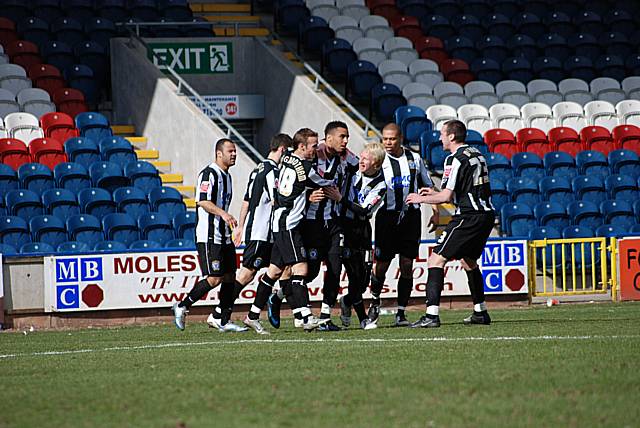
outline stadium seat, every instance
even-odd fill
[[[490,177],[491,189],[491,200],[492,204],[498,212],[505,204],[510,203],[511,199],[509,194],[503,181],[497,178]]]
[[[636,100],[626,100],[619,102],[616,106],[616,111],[619,119],[620,125],[618,126],[627,125],[640,126],[640,101]]]
[[[610,77],[599,77],[594,79],[590,83],[590,90],[597,100],[608,102],[615,106],[619,102],[624,100],[626,96],[625,92],[618,81]]]
[[[68,218],[66,222],[67,230],[71,239],[80,242],[87,244],[91,249],[99,242],[103,241],[104,237],[100,223],[100,221],[95,216],[84,214],[80,214],[78,215],[74,215]]]
[[[616,55],[604,54],[599,57],[594,64],[598,75],[603,79],[614,79],[616,82],[624,79],[626,74],[625,63],[624,59]],[[601,99],[615,103],[623,99],[624,99],[624,92],[620,91],[617,95],[612,91],[608,91],[602,95],[598,95],[595,97]]]
[[[24,68],[25,70],[30,68],[33,64],[38,64],[42,62],[37,45],[27,40],[17,40],[4,47],[5,51],[11,59],[11,62]]]
[[[323,50],[321,58],[321,72],[323,75],[325,70],[334,75],[338,76],[342,79],[346,79],[347,73],[348,65],[353,62],[357,61],[357,56],[353,50],[349,41],[338,38],[326,41],[323,46]]]
[[[39,125],[39,121],[37,117],[29,113],[21,112],[16,112],[5,116],[4,121],[5,127],[10,137],[18,139],[22,141],[26,144],[28,144],[33,140],[37,138],[43,138],[44,134]]]
[[[0,242],[0,253],[3,257],[10,256],[18,254],[18,250],[12,245],[3,243]],[[2,221],[1,218],[0,221]]]
[[[298,47],[297,49],[299,53],[303,51],[313,53],[319,53],[321,50],[324,43],[334,37],[334,30],[330,27],[325,19],[319,15],[307,17],[300,21],[298,33]]]
[[[542,130],[533,127],[529,128],[523,128],[516,132],[516,142],[521,150],[535,154],[540,157],[544,157],[546,153],[552,151],[556,148],[548,142],[546,134]]]
[[[564,251],[569,272],[575,270],[580,273],[584,269],[589,272],[593,267],[591,263],[598,263],[600,259],[600,251],[598,243],[589,243],[575,242],[562,244],[565,246]],[[593,227],[585,225],[570,226],[562,230],[562,237],[566,239],[570,239],[591,238],[595,236],[593,230],[598,226]],[[592,251],[595,255],[595,261],[592,257]]]
[[[116,212],[116,203],[113,201],[109,192],[100,188],[86,188],[88,189],[83,189],[78,192],[78,201],[81,213],[92,215],[101,220],[105,215]]]
[[[449,120],[457,119],[457,113],[455,109],[448,105],[444,105],[438,104],[428,108],[426,111],[427,118],[431,121],[433,125],[433,129],[439,131],[444,123]]]
[[[139,234],[137,224],[133,217],[125,213],[113,213],[107,214],[102,218],[102,223],[105,236],[107,240],[112,240],[120,242],[128,246],[139,239]]]
[[[164,248],[178,250],[192,250],[196,248],[196,244],[193,240],[185,239],[173,239],[166,242]]]
[[[518,81],[523,83],[532,80],[534,76],[532,69],[532,64],[523,56],[516,57],[510,57],[505,60],[502,65],[502,70],[505,77],[510,80]],[[530,52],[531,49],[535,49],[535,44],[532,39],[525,44],[520,45],[517,47],[513,46],[512,49],[526,49],[526,52]],[[516,39],[524,40],[526,36],[518,35],[517,34]]]
[[[420,139],[420,143],[421,155],[431,170],[442,171],[444,167],[444,163],[446,156],[451,153],[448,151],[444,151],[442,144],[440,141],[440,131],[432,131],[422,132]]]
[[[38,163],[27,163],[19,167],[18,172],[18,177],[22,189],[30,190],[40,196],[45,191],[54,187],[54,180],[52,171],[45,165]]]
[[[503,232],[508,236],[528,236],[530,230],[536,226],[535,218],[532,210],[530,206],[526,204],[514,203],[504,204],[501,210],[501,227]]]
[[[54,247],[47,243],[35,242],[24,243],[20,249],[20,254],[32,255],[39,254],[47,253],[51,253],[55,252]]]
[[[544,254],[543,252],[543,248],[537,248],[535,253],[536,257],[536,264],[539,270],[545,268],[547,269],[552,268],[554,253],[554,246],[555,250],[556,265],[559,266],[561,262],[561,251],[560,244],[551,245],[547,244],[544,248]],[[530,229],[528,233],[528,240],[562,239],[560,231],[556,228],[551,226],[537,226]]]
[[[32,82],[27,76],[26,70],[21,66],[17,64],[0,64],[0,88],[7,90],[15,96],[20,90],[32,87]]]
[[[138,220],[138,226],[141,233],[141,238],[158,242],[158,243],[163,244],[168,241],[175,238],[173,228],[167,216],[161,213],[149,213],[141,216]]]
[[[397,86],[400,90],[407,84],[412,82],[412,77],[408,71],[407,65],[402,62],[397,60],[388,59],[381,61],[378,65],[378,72],[382,77],[384,83],[391,84]]]
[[[456,58],[464,61],[469,64],[473,62],[478,57],[479,53],[476,48],[473,41],[470,38],[460,35],[445,40],[445,48],[453,58]]]
[[[527,83],[527,90],[533,102],[539,102],[551,106],[559,102],[563,101],[563,96],[558,90],[556,84],[553,82],[561,80],[561,76],[555,76],[550,72],[546,74],[539,73],[539,77],[549,76],[545,78],[534,79]],[[543,59],[549,62],[553,62],[548,59]],[[543,64],[550,67],[547,63]],[[550,80],[553,76],[554,80]],[[560,68],[559,62],[558,67]],[[557,72],[559,75],[560,71]]]
[[[598,101],[592,101],[584,105],[584,110],[588,125],[601,126],[610,130],[618,125],[618,118],[614,105],[608,102],[596,100]]]
[[[31,162],[31,157],[24,142],[14,138],[2,138],[0,141],[0,161],[10,167],[15,171],[23,164]]]
[[[52,21],[51,28],[51,32],[54,37],[54,40],[73,46],[83,41],[85,36],[81,22],[71,17],[62,17]]]
[[[49,215],[39,215],[29,219],[29,228],[31,232],[33,242],[38,242],[47,244],[54,248],[63,242],[67,241],[67,234],[63,220],[55,216]]]
[[[464,123],[467,129],[479,132],[481,135],[492,128],[491,120],[487,108],[478,104],[465,104],[458,108],[457,113],[458,118]]]
[[[5,216],[0,218],[0,243],[13,247],[14,249],[19,248],[23,245],[31,241],[27,223],[23,218],[16,216]]]
[[[567,78],[558,83],[559,92],[563,95],[565,101],[571,102],[575,102],[583,106],[593,100],[593,94],[591,94],[588,83],[583,80],[574,78]]]
[[[128,163],[137,161],[137,156],[131,143],[123,137],[117,136],[104,138],[99,143],[100,152],[103,160],[116,163],[122,168]]]
[[[598,151],[592,151],[581,151],[576,156],[576,165],[577,165],[579,174],[584,175],[593,176],[593,175],[601,177],[603,179],[608,176],[610,172],[607,159],[604,154]]]
[[[365,4],[364,0],[337,0],[336,5],[340,11],[341,15],[350,17],[357,20],[371,13],[369,9]]]
[[[72,254],[85,253],[90,253],[90,248],[85,242],[71,241],[66,241],[59,244],[55,250],[59,253],[68,253]]]
[[[404,37],[411,40],[416,40],[424,36],[423,35],[420,25],[419,19],[415,16],[409,15],[405,15],[391,20],[391,25],[395,32],[396,36],[400,37]]]
[[[115,25],[110,19],[103,17],[94,17],[85,23],[85,33],[91,41],[95,42],[101,46],[108,47],[110,39],[117,36],[117,31]]]
[[[424,33],[430,36],[436,37],[442,40],[445,40],[455,36],[456,31],[448,18],[444,16],[436,14],[424,16],[421,20],[421,26]]]
[[[92,249],[96,252],[105,252],[110,253],[123,252],[127,251],[127,247],[124,243],[117,241],[112,241],[107,240],[103,241],[96,242]]]
[[[471,40],[476,40],[480,38],[484,35],[485,31],[479,19],[475,15],[471,14],[462,14],[453,17],[452,21],[452,25],[458,30],[458,34]],[[454,57],[465,59],[455,54]]]
[[[512,134],[513,134],[524,127],[524,123],[521,116],[520,110],[516,105],[508,103],[500,103],[492,105],[489,109],[489,115],[492,121],[493,128],[500,128],[506,130]]]
[[[28,70],[28,74],[31,79],[33,84],[36,88],[31,88],[34,89],[39,88],[52,95],[57,90],[65,87],[66,83],[60,71],[56,66],[47,64],[38,64],[33,66]],[[51,102],[50,95],[48,95],[47,101]],[[51,111],[55,111],[55,107],[54,109]],[[20,92],[26,91],[24,90]]]
[[[606,199],[607,199],[607,195],[602,178],[596,175],[591,176],[577,176],[572,179],[572,187],[576,195],[576,199],[580,200],[591,201],[597,204]]]
[[[98,76],[95,75],[93,70],[89,66],[82,64],[74,64],[73,66],[64,70],[64,76],[70,87],[77,90],[83,94],[82,100],[91,103],[97,103],[99,96],[99,91]],[[71,115],[70,110],[64,110],[61,108],[62,111]]]
[[[566,59],[564,63],[564,68],[568,74],[568,76],[574,78],[581,79],[585,81],[590,81],[597,77],[597,73],[594,67],[592,62],[588,56],[573,56]],[[598,50],[600,49],[595,45]]]
[[[151,210],[165,215],[169,218],[173,218],[178,214],[186,211],[186,206],[182,200],[182,196],[175,188],[169,187],[160,187],[152,190],[149,194],[149,199]]]
[[[580,132],[580,137],[583,142],[585,149],[602,152],[606,157],[615,147],[610,131],[601,126],[589,126],[584,128]]]
[[[332,18],[339,15],[339,9],[335,5],[335,0],[307,0],[306,2],[308,7],[310,11],[310,15],[321,18],[328,22]]]
[[[490,151],[504,155],[507,159],[511,159],[512,156],[520,150],[513,134],[509,130],[505,129],[496,128],[485,132],[484,139],[489,148]]]
[[[594,202],[582,200],[584,201],[575,201],[569,204],[567,208],[567,212],[572,220],[574,226],[586,226],[594,229],[603,224],[603,218],[598,206]]]
[[[556,60],[558,65],[561,67],[560,59],[566,58],[572,54],[572,51],[568,45],[565,37],[557,33],[548,33],[539,40],[540,47],[545,57],[547,58]],[[562,79],[554,80],[556,79],[550,79],[557,83]],[[563,69],[559,71],[564,75]]]
[[[492,84],[488,82],[478,80],[467,83],[464,88],[464,92],[467,99],[473,104],[478,104],[483,106],[488,109],[493,105],[498,103],[499,99]]]
[[[382,46],[382,42],[372,38],[366,37],[356,39],[353,43],[353,51],[357,54],[360,61],[366,61],[371,63],[377,67],[379,63],[387,59],[387,55]]]
[[[606,189],[610,199],[623,200],[631,202],[640,199],[640,194],[638,191],[637,181],[633,177],[626,175],[613,174],[605,178],[605,189]]]
[[[538,186],[534,180],[528,177],[516,177],[509,179],[506,183],[507,192],[511,195],[511,201],[520,204],[526,204],[530,206],[533,206],[542,200],[538,188]]]
[[[0,162],[0,194],[3,195],[10,190],[14,190],[19,188],[19,183],[16,171],[13,170],[10,166]],[[3,201],[1,201],[4,206]]]
[[[541,202],[535,205],[533,209],[534,215],[539,226],[550,226],[560,230],[570,225],[570,219],[565,209],[565,205],[558,202]]]
[[[0,19],[0,44],[5,45],[5,46],[18,39],[15,23],[16,20],[13,18],[8,18],[4,16],[12,16],[9,14],[7,14],[6,3],[3,8],[3,15]],[[26,10],[24,17],[28,16],[29,12]],[[27,5],[22,5],[20,6],[24,7]]]
[[[486,145],[482,136],[479,132],[472,129],[467,129],[467,132],[465,140],[466,144],[479,150],[485,157],[489,152],[488,146]]]
[[[636,100],[640,99],[640,76],[631,76],[626,78],[621,82],[622,88],[625,92],[627,94],[627,98],[632,99],[636,99]],[[2,84],[0,78],[0,87]]]
[[[510,163],[509,159],[503,155],[499,153],[490,153],[485,156],[489,173],[491,183],[494,177],[498,179],[505,183],[509,179],[513,177],[513,170]]]
[[[76,117],[78,115],[87,111],[84,94],[79,90],[72,88],[63,88],[54,92],[53,99],[58,108],[59,111],[67,114],[72,117]]]
[[[54,138],[39,138],[32,141],[31,142],[28,149],[33,160],[38,163],[42,164],[52,170],[60,163],[68,161],[62,145]]]
[[[418,107],[424,110],[437,103],[435,98],[432,93],[432,88],[427,85],[428,84],[417,82],[411,82],[404,86],[402,90],[402,93],[406,100],[408,105]]]
[[[608,162],[612,173],[628,175],[636,179],[640,176],[640,160],[638,156],[635,152],[628,150],[612,150],[608,156]]]
[[[147,194],[152,190],[163,186],[157,169],[151,163],[144,161],[136,161],[127,163],[124,168],[124,175],[130,179],[133,186],[142,190]]]
[[[2,119],[8,114],[20,111],[20,107],[17,101],[16,102],[15,94],[8,90],[0,88],[0,119]],[[6,137],[6,131],[4,131],[4,126],[2,126],[3,130],[2,137]],[[2,83],[2,79],[0,76],[0,86]]]
[[[412,144],[418,144],[420,136],[423,132],[432,130],[431,122],[427,119],[425,111],[418,107],[409,105],[398,107],[394,113],[394,120],[396,124],[400,125],[402,134],[405,140],[410,142]]]
[[[408,38],[402,37],[391,37],[383,41],[383,48],[386,53],[389,60],[394,60],[399,61],[407,67],[414,61],[418,59],[418,55],[416,51],[413,47],[413,43]]]
[[[61,143],[65,143],[68,139],[73,138],[78,136],[78,131],[75,127],[74,121],[72,117],[64,113],[58,112],[54,112],[43,115],[40,119],[41,126],[47,138],[53,138]]]
[[[57,187],[69,190],[75,194],[77,194],[82,189],[91,187],[91,181],[88,173],[85,167],[80,164],[73,162],[66,162],[57,165],[54,169],[54,177],[57,183]]]
[[[347,85],[345,90],[346,92],[347,99],[366,100],[370,100],[372,88],[383,81],[378,73],[376,65],[368,61],[357,61],[349,64],[347,71]]]
[[[470,71],[469,66],[465,61],[455,58],[440,61],[440,70],[444,75],[446,80],[463,86],[472,81],[475,80],[475,75]]]
[[[368,15],[362,17],[359,22],[359,26],[364,32],[366,38],[374,39],[382,43],[387,39],[395,35],[386,18],[376,15]]]
[[[61,71],[73,66],[75,62],[75,57],[73,52],[72,45],[60,40],[51,40],[46,42],[42,49],[44,62],[49,65],[56,68],[58,70],[59,76],[52,74],[50,84],[56,87],[59,83],[58,77],[64,81]]]
[[[546,175],[541,157],[534,153],[520,152],[514,154],[511,158],[511,162],[515,177],[527,177],[537,181]]]
[[[186,212],[179,213],[172,219],[175,235],[179,238],[187,239],[195,241],[196,212],[192,211],[184,211]]]
[[[628,125],[620,125],[614,128],[612,132],[612,136],[614,141],[614,146],[623,149],[630,150],[640,155],[640,128],[634,125],[626,124]]]
[[[569,127],[577,132],[587,126],[586,119],[584,115],[583,107],[579,103],[568,101],[560,102],[553,105],[552,110],[553,115],[557,123],[558,127]]]
[[[603,225],[598,227],[595,231],[595,236],[600,237],[613,238],[611,237],[620,238],[625,236],[628,234],[627,231],[628,229],[623,226],[619,225],[612,225]]]
[[[394,112],[398,107],[406,105],[406,101],[398,87],[392,84],[380,83],[371,89],[370,119],[374,116],[378,121],[386,123],[392,121]]]
[[[90,138],[95,141],[100,141],[104,138],[112,137],[112,131],[106,117],[101,114],[94,112],[79,113],[75,118],[76,126],[80,133],[80,136]]]
[[[101,161],[99,148],[91,138],[74,137],[65,141],[64,146],[70,161],[80,164],[86,168],[95,162]]]
[[[64,189],[58,189],[57,188],[43,191],[41,199],[46,213],[57,217],[63,220],[80,213],[79,206],[75,195],[71,191]]]
[[[389,20],[393,20],[401,16],[401,12],[396,6],[395,0],[369,0],[369,4],[372,14],[374,14],[382,16]]]
[[[41,88],[26,88],[17,93],[17,100],[23,112],[31,114],[37,118],[39,118],[47,113],[54,112],[56,109],[55,104],[51,102],[49,94]]]
[[[632,205],[631,202],[624,200],[606,200],[600,203],[600,210],[603,216],[605,224],[617,225],[627,229],[636,223]]]
[[[486,16],[483,23],[489,34],[490,35],[499,36],[507,39],[515,35],[516,31],[515,27],[511,21],[510,16],[509,12],[503,9],[499,9],[501,13],[494,13]],[[509,16],[506,16],[502,13],[506,11]]]
[[[502,103],[507,103],[515,105],[519,108],[530,101],[530,97],[526,90],[525,85],[521,82],[514,80],[503,80],[496,84],[496,92]]]
[[[128,214],[134,218],[138,218],[142,214],[148,213],[150,209],[145,191],[135,187],[120,187],[114,191],[113,196],[114,201],[116,204],[118,212]]]
[[[545,167],[546,173],[549,176],[563,176],[568,178],[572,178],[578,174],[574,158],[566,152],[555,151],[544,154],[543,163]]]
[[[138,240],[133,242],[129,245],[129,249],[142,250],[154,250],[162,248],[166,248],[163,245],[155,241],[147,240]]]
[[[306,6],[303,0],[279,0],[274,3],[274,28],[284,34],[292,34],[297,31],[299,22],[310,15],[310,11]]]
[[[521,113],[525,127],[533,128],[537,128],[546,133],[551,129],[556,126],[551,108],[545,104],[536,102],[531,102],[521,106]]]
[[[110,192],[112,192],[119,187],[128,186],[130,185],[130,181],[128,177],[124,176],[122,168],[116,163],[108,161],[99,161],[91,164],[89,168],[89,174],[91,178],[93,186],[106,189]]]
[[[556,147],[556,150],[563,152],[575,157],[583,148],[582,143],[578,134],[575,129],[564,127],[556,127],[548,131],[547,138],[551,144]]]
[[[11,190],[4,196],[6,208],[8,215],[17,216],[27,221],[34,216],[44,214],[43,207],[39,195],[32,191],[25,189],[20,189],[16,190]]]
[[[444,49],[444,44],[440,38],[431,36],[429,37],[424,37],[414,40],[415,49],[419,54],[421,59],[426,59],[431,60],[436,62],[440,62],[450,58]]]
[[[573,201],[575,197],[568,178],[561,176],[556,177],[550,176],[542,178],[539,182],[539,189],[543,200],[556,203],[560,203],[564,206]]]
[[[498,61],[490,58],[478,58],[470,64],[470,70],[475,74],[477,81],[485,81],[491,85],[495,85],[503,79],[503,75],[501,67]],[[489,36],[487,38],[495,37],[497,36]],[[503,57],[500,57],[500,61],[502,61]],[[484,54],[488,56],[492,54]],[[486,107],[491,107],[487,105]]]

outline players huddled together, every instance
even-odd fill
[[[487,165],[482,153],[464,143],[466,129],[463,123],[453,120],[444,124],[440,133],[444,149],[452,151],[445,161],[441,190],[436,190],[421,157],[402,145],[401,130],[396,124],[387,124],[382,131],[382,142],[368,142],[358,157],[348,149],[349,130],[346,124],[339,121],[328,122],[321,142],[317,132],[305,127],[293,135],[279,134],[272,137],[267,158],[251,172],[238,220],[228,213],[234,190],[229,169],[235,164],[236,148],[230,139],[221,139],[215,145],[215,160],[199,173],[197,183],[196,243],[203,279],[196,283],[184,300],[173,305],[176,327],[183,331],[189,307],[219,285],[219,301],[207,319],[209,326],[224,332],[238,332],[252,329],[259,334],[269,334],[260,321],[260,315],[266,308],[268,321],[276,329],[280,327],[280,310],[284,301],[291,308],[295,325],[306,330],[337,331],[350,326],[353,310],[358,318],[360,329],[369,330],[377,328],[380,312],[380,299],[390,262],[399,254],[400,277],[397,282],[397,310],[393,325],[397,327],[440,327],[439,302],[444,283],[444,266],[448,260],[460,260],[467,274],[474,307],[472,315],[464,319],[465,324],[491,324],[484,298],[484,285],[477,261],[493,227],[495,216],[491,202]],[[427,287],[427,312],[412,324],[405,313],[413,286],[413,260],[417,257],[421,239],[421,203],[432,204],[430,231],[438,225],[438,204],[449,202],[455,205],[456,213],[441,235],[429,259]],[[254,300],[241,326],[230,320],[234,303],[243,289],[263,267],[267,271],[260,276]],[[322,262],[326,267],[322,288],[323,298],[319,315],[312,315],[307,284],[319,276]],[[348,291],[340,299],[340,277],[343,265],[348,277]],[[245,244],[241,269],[237,269],[235,247]],[[331,311],[339,302],[341,327],[331,321]],[[367,312],[362,298],[368,286],[372,296]],[[370,226],[375,215],[375,238]]]

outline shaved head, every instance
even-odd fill
[[[398,133],[398,135],[401,135],[401,130],[399,126],[397,124],[393,123],[389,123],[382,128],[383,133],[385,131],[394,131]]]

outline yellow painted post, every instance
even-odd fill
[[[610,240],[611,265],[611,281],[612,285],[611,292],[613,301],[617,301],[618,287],[617,259],[618,259],[617,239],[612,237]]]

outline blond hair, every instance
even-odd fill
[[[377,166],[381,166],[385,158],[386,154],[384,147],[381,143],[377,142],[371,142],[364,145],[364,151],[368,151],[371,156],[373,161]]]

